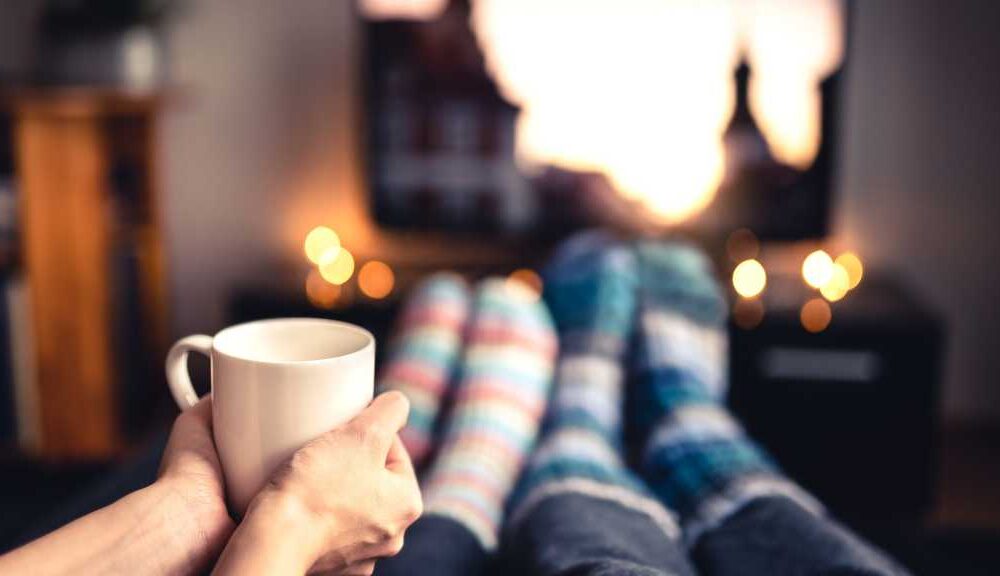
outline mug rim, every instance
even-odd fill
[[[222,329],[212,337],[212,351],[222,356],[240,361],[264,365],[284,366],[305,365],[312,365],[342,361],[374,350],[375,344],[375,337],[370,331],[357,325],[342,321],[324,318],[302,317],[284,317],[255,320],[232,325]],[[268,324],[290,323],[291,322],[300,322],[326,325],[358,334],[365,339],[364,345],[357,349],[343,354],[306,360],[274,360],[255,358],[220,349],[218,345],[219,339],[230,333],[253,326]]]

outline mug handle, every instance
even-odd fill
[[[187,363],[188,353],[192,351],[200,353],[210,357],[213,343],[213,337],[205,335],[192,335],[177,341],[170,350],[166,358],[165,367],[168,384],[173,397],[182,411],[194,406],[200,400],[190,380]]]

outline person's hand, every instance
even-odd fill
[[[220,573],[301,573],[311,569],[344,574],[371,574],[376,558],[395,555],[402,548],[404,532],[422,513],[422,502],[411,462],[397,435],[407,421],[409,402],[398,391],[379,395],[358,417],[303,446],[277,473],[251,504],[244,520],[228,545],[217,567]]]
[[[176,420],[162,458],[157,484],[176,494],[185,509],[183,513],[197,524],[199,532],[199,540],[205,543],[206,550],[190,552],[213,557],[220,552],[235,527],[226,507],[222,471],[212,436],[212,409],[211,398],[207,397],[191,408],[181,413]]]

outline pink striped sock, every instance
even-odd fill
[[[401,440],[418,468],[424,463],[432,448],[435,423],[462,347],[464,329],[468,318],[471,299],[468,286],[462,278],[454,274],[440,273],[425,280],[413,290],[401,314],[397,331],[390,345],[389,357],[379,377],[379,390],[399,390],[410,400],[411,410],[407,425],[400,433]]]
[[[432,467],[424,489],[425,514],[449,517],[467,527],[488,551],[495,548],[505,502],[535,442],[548,397],[556,349],[556,339],[548,312],[535,294],[522,286],[495,279],[483,281],[478,289],[454,406],[439,455]]]

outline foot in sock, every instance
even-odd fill
[[[424,465],[434,443],[433,438],[436,422],[462,349],[464,330],[468,320],[471,298],[467,284],[458,275],[441,273],[427,279],[414,289],[401,314],[397,331],[391,343],[387,364],[379,376],[379,390],[398,390],[408,397],[411,405],[409,420],[400,437],[418,470]]]
[[[557,343],[548,312],[534,293],[522,286],[496,279],[482,281],[476,293],[452,411],[449,417],[441,447],[424,483],[425,517],[447,517],[463,525],[475,536],[486,551],[495,549],[505,503],[528,455],[534,446],[548,398]]]
[[[670,537],[677,536],[677,528],[669,514],[651,497],[639,481],[626,469],[621,455],[624,376],[623,359],[635,319],[638,276],[634,254],[602,233],[591,233],[576,238],[565,245],[545,272],[545,297],[559,332],[560,350],[553,395],[539,447],[532,457],[511,504],[511,531],[544,500],[556,495],[575,494],[607,501],[639,511],[649,517]]]
[[[699,251],[683,245],[647,242],[635,248],[641,276],[635,401],[639,436],[646,439],[641,468],[642,476],[665,505],[680,515],[686,541],[691,542],[757,497],[778,495],[790,497],[809,511],[819,511],[819,504],[782,475],[762,449],[749,439],[723,404],[726,376],[725,302],[711,272],[711,264]]]

